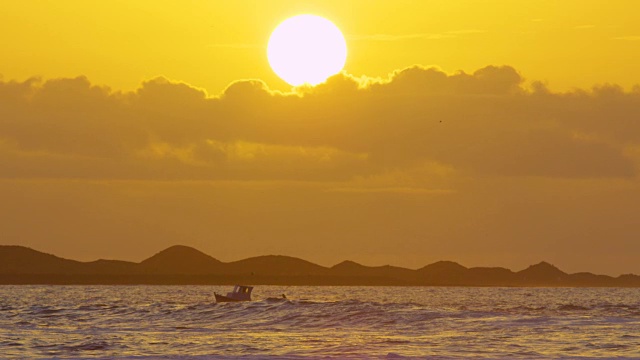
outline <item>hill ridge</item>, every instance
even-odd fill
[[[0,245],[0,284],[148,284],[216,284],[239,283],[297,285],[398,285],[449,286],[611,286],[640,287],[640,276],[633,274],[625,274],[615,277],[584,272],[569,274],[548,262],[542,261],[517,272],[501,267],[466,267],[454,261],[438,261],[414,270],[390,265],[376,266],[366,266],[350,260],[345,260],[331,267],[322,266],[303,259],[285,255],[263,255],[230,262],[223,262],[192,247],[181,245],[171,246],[139,262],[100,259],[86,262],[66,259],[18,245]]]

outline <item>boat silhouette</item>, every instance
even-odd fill
[[[251,301],[251,293],[254,287],[242,285],[235,285],[232,292],[228,292],[226,296],[219,294],[214,292],[214,297],[215,295],[216,302],[232,302]]]

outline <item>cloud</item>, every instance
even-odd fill
[[[447,38],[452,38],[456,36],[454,34],[434,33],[418,33],[414,34],[403,34],[399,35],[387,34],[356,35],[347,37],[349,40],[358,41],[376,41],[385,42],[398,41],[420,39],[431,40],[435,40]]]
[[[576,30],[583,30],[592,29],[596,27],[597,26],[590,24],[586,24],[588,25],[584,25],[574,26],[575,31]]]
[[[440,33],[423,33],[401,34],[381,34],[359,35],[354,35],[348,36],[348,39],[354,41],[369,41],[388,42],[414,40],[436,40],[461,37],[459,35],[477,34],[484,33],[487,31],[475,29],[463,29],[461,30],[457,30]]]
[[[331,192],[350,193],[377,194],[385,194],[434,195],[446,195],[454,193],[451,180],[456,174],[456,170],[449,166],[435,162],[425,162],[411,167],[399,169],[384,170],[374,174],[366,176],[361,175],[353,177],[349,180],[341,183],[331,184],[326,191]]]
[[[338,187],[336,188],[331,188],[327,190],[328,192],[349,193],[389,193],[396,194],[419,195],[444,195],[449,194],[453,192],[452,190],[442,189],[429,189],[423,188],[401,187],[392,187],[372,188],[350,187]]]
[[[522,77],[513,68],[506,66],[489,66],[478,70],[472,74],[461,72],[452,75],[448,75],[435,68],[426,68],[419,66],[414,66],[393,72],[388,81],[372,85],[375,87],[374,91],[382,92],[410,97],[417,95],[439,94],[460,95],[468,94],[487,95],[503,95],[524,91],[520,86],[523,81]]]
[[[209,44],[206,46],[213,48],[221,48],[240,49],[247,49],[260,48],[264,48],[264,46],[259,44],[245,43],[211,43],[213,44]]]
[[[612,39],[617,40],[634,41],[640,41],[640,35],[628,35],[630,36],[625,36],[615,37]]]
[[[526,88],[522,75],[510,66],[489,66],[470,73],[447,74],[435,68],[413,66],[392,72],[387,79],[356,78],[347,74],[336,75],[323,84],[286,93],[271,90],[260,80],[235,81],[222,94],[214,96],[191,85],[162,78],[146,81],[134,92],[119,92],[93,84],[84,78],[0,82],[0,176],[7,178],[91,178],[199,180],[291,180],[341,182],[391,173],[409,174],[424,164],[438,164],[460,177],[492,176],[566,178],[634,178],[637,172],[637,157],[633,151],[640,143],[640,91],[627,92],[611,85],[564,93],[552,93],[538,83]],[[419,181],[408,184],[398,181],[368,187],[361,183],[355,184],[361,191],[381,191],[385,189],[452,189],[439,178],[411,176]],[[352,184],[339,187],[352,190]]]

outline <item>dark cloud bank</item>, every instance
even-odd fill
[[[335,75],[323,85],[286,94],[271,91],[261,81],[240,81],[232,84],[219,96],[208,96],[204,91],[160,78],[146,82],[136,92],[124,93],[93,85],[85,78],[0,83],[0,155],[4,164],[0,176],[22,178],[45,177],[120,179],[250,179],[341,180],[425,164],[437,164],[471,176],[533,176],[567,178],[630,178],[636,176],[637,148],[640,143],[640,91],[625,92],[615,85],[564,93],[550,93],[540,82],[524,88],[522,77],[511,67],[487,67],[470,74],[460,73],[448,75],[440,71],[416,66],[392,73],[388,80],[355,79],[347,75]]]

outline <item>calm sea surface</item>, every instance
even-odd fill
[[[241,359],[283,358],[294,359],[319,358],[381,358],[385,359],[420,358],[448,359],[453,358],[640,358],[640,289],[600,288],[479,288],[449,287],[302,287],[258,286],[254,291],[254,302],[216,304],[212,292],[227,292],[232,287],[222,286],[0,286],[0,358],[73,358],[194,359],[220,358]],[[277,298],[285,292],[289,300]]]

